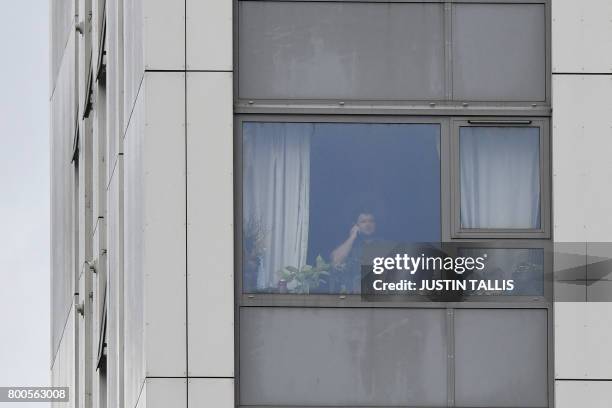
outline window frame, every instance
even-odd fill
[[[309,294],[243,293],[243,249],[242,245],[243,211],[243,181],[242,130],[244,122],[303,123],[423,124],[438,124],[440,128],[440,215],[441,241],[456,244],[464,243],[471,246],[475,244],[493,248],[518,248],[545,247],[550,238],[549,231],[523,232],[498,230],[457,235],[453,229],[457,221],[458,185],[458,124],[474,121],[487,121],[487,127],[494,123],[504,123],[511,126],[516,126],[515,122],[519,120],[537,123],[541,128],[540,155],[546,159],[545,168],[549,168],[548,118],[538,118],[516,119],[500,117],[473,118],[467,117],[435,116],[327,115],[290,115],[285,114],[265,115],[236,114],[234,123],[235,201],[235,288],[237,307],[254,306],[333,307],[446,307],[451,304],[455,307],[498,307],[523,307],[527,304],[531,307],[546,307],[552,297],[552,288],[548,285],[546,275],[544,296],[466,296],[459,302],[432,301],[419,295],[412,296],[409,300],[364,301],[361,294]],[[542,197],[540,211],[546,214],[547,221],[551,215],[549,191],[545,202]],[[549,257],[545,255],[545,274],[553,268]],[[542,181],[539,188],[548,190],[551,183]],[[550,177],[550,172],[541,170],[540,178]],[[502,242],[490,242],[501,238]]]
[[[547,119],[539,118],[505,118],[475,117],[473,118],[453,118],[451,126],[451,149],[452,153],[451,162],[451,209],[452,213],[451,230],[451,237],[456,239],[469,238],[496,239],[551,239],[551,179],[550,140],[549,123]],[[531,229],[495,228],[462,228],[460,219],[461,207],[460,196],[461,192],[460,179],[460,129],[463,127],[516,127],[520,128],[535,127],[539,128],[540,142],[540,228]]]
[[[443,117],[428,117],[344,115],[325,116],[321,115],[235,115],[234,139],[235,185],[235,246],[236,296],[240,306],[294,306],[317,307],[373,307],[377,302],[363,302],[360,294],[315,294],[301,295],[297,294],[243,293],[243,249],[242,245],[243,235],[243,179],[242,130],[244,122],[327,123],[400,124],[435,124],[440,126],[440,236],[442,241],[449,240],[449,201],[450,171],[448,158],[450,153],[450,136],[449,121]],[[404,307],[408,304],[434,304],[433,302],[412,301],[397,303]],[[379,306],[388,307],[388,302],[380,302]]]

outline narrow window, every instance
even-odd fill
[[[540,170],[540,136],[538,127],[461,127],[459,133],[460,165],[460,220],[461,228],[468,229],[539,229],[541,225],[540,212],[541,201]]]

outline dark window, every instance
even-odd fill
[[[302,123],[244,122],[242,131],[243,179],[243,286],[244,292],[335,293],[358,293],[360,285],[360,258],[363,247],[369,243],[390,241],[411,242],[435,242],[441,239],[440,207],[440,124]]]

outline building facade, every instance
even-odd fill
[[[606,260],[612,253],[612,192],[612,2],[605,0],[334,0],[51,0],[50,82],[51,136],[51,384],[70,387],[70,402],[55,405],[81,407],[426,407],[609,407],[612,398],[612,285]],[[512,297],[473,294],[462,301],[420,300],[372,302],[360,295],[360,282],[352,272],[369,236],[399,242],[446,242],[468,252],[485,246],[499,276],[523,276],[534,285]]]

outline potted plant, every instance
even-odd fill
[[[307,294],[311,292],[309,290],[318,288],[320,284],[327,282],[322,278],[329,275],[330,266],[320,255],[316,257],[315,265],[305,265],[300,268],[292,266],[286,266],[280,271],[281,281],[279,283],[279,287],[286,287],[289,293]]]

